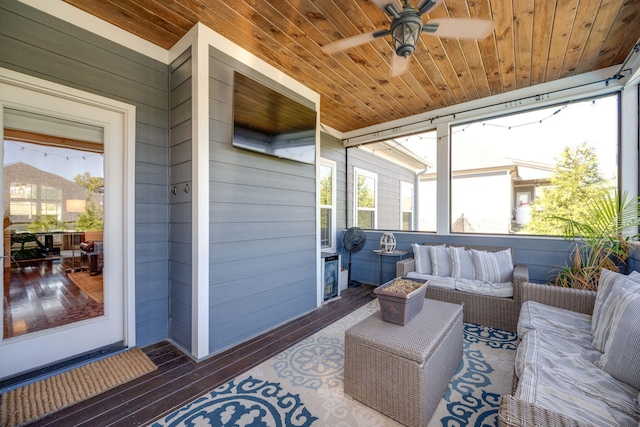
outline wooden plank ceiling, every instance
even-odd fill
[[[491,19],[497,24],[493,35],[481,41],[448,39],[423,34],[406,73],[393,78],[389,76],[392,48],[389,36],[333,55],[324,55],[320,48],[333,41],[378,29],[388,28],[391,19],[371,0],[240,0],[231,2],[220,0],[66,0],[64,1],[164,48],[171,48],[198,20],[202,23],[317,92],[321,95],[321,122],[338,130],[344,132],[449,106],[622,63],[640,38],[640,0],[448,0],[423,16],[423,21],[434,18],[468,18]]]

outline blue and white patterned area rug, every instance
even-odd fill
[[[238,427],[289,427],[314,426],[351,427],[400,426],[397,422],[343,393],[344,331],[380,308],[376,299],[368,304],[251,370],[157,421],[151,426]],[[516,337],[514,333],[464,323],[464,356],[429,425],[446,427],[463,426],[497,426],[497,414],[501,395],[511,392]]]

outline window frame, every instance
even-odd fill
[[[320,246],[322,250],[330,250],[332,251],[336,249],[336,239],[337,233],[336,229],[337,225],[337,220],[336,216],[337,212],[337,208],[336,204],[337,196],[336,186],[337,180],[337,164],[335,161],[324,158],[321,157],[319,161],[319,179],[318,184],[320,187],[322,178],[321,169],[323,167],[329,167],[332,172],[331,182],[332,188],[331,201],[331,205],[322,205],[320,194],[319,195],[320,222],[322,218],[322,209],[329,209],[331,213],[329,228],[329,233],[330,245],[323,245],[321,235],[320,233]],[[321,234],[322,228],[321,223],[319,226]],[[321,188],[319,188],[320,193]]]
[[[399,227],[401,231],[414,231],[415,229],[415,188],[414,184],[404,181],[400,181],[400,218],[400,222]],[[407,211],[403,209],[403,192],[408,190],[411,200],[411,209]],[[403,215],[408,211],[411,215],[410,227],[406,230],[403,227],[404,220],[403,219]]]
[[[616,189],[622,194],[625,188],[623,180],[624,172],[628,167],[621,156],[624,149],[624,141],[621,134],[623,111],[622,99],[624,91],[618,90],[602,92],[588,93],[566,99],[561,99],[539,105],[530,105],[517,108],[505,113],[496,111],[489,113],[456,120],[452,120],[438,126],[439,140],[446,140],[447,172],[438,170],[437,184],[441,191],[446,191],[447,203],[446,228],[439,221],[436,234],[445,235],[463,235],[509,237],[527,237],[557,239],[563,237],[556,235],[539,234],[476,232],[453,231],[454,220],[452,216],[453,194],[452,190],[453,184],[453,170],[452,165],[453,159],[452,150],[453,144],[452,137],[456,132],[453,128],[480,122],[515,116],[540,110],[557,108],[571,104],[587,102],[609,97],[617,96],[617,142]],[[516,188],[512,188],[511,203],[515,215],[516,196],[518,192]],[[443,212],[443,208],[438,205],[437,210],[439,214]],[[446,180],[446,189],[445,189],[441,180]],[[441,127],[447,129],[443,134]],[[440,176],[441,172],[446,176]],[[438,156],[443,156],[439,152]]]
[[[358,220],[358,213],[360,210],[373,212],[373,226],[372,230],[377,230],[378,214],[378,174],[367,170],[356,167],[354,167],[353,194],[353,212],[354,216],[353,221],[355,227],[360,227]],[[358,205],[358,179],[361,175],[374,180],[374,208],[360,208]]]

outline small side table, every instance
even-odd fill
[[[401,261],[404,257],[409,251],[399,250],[395,250],[392,252],[384,252],[379,249],[374,251],[378,256],[379,278],[379,285],[383,284],[382,272],[382,257],[384,256],[399,257]]]

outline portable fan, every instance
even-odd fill
[[[348,271],[348,285],[351,286],[351,268],[352,258],[351,260],[352,253],[355,253],[361,250],[364,246],[366,242],[366,236],[364,232],[361,228],[357,227],[352,227],[347,230],[343,236],[343,245],[345,249],[349,252]]]

